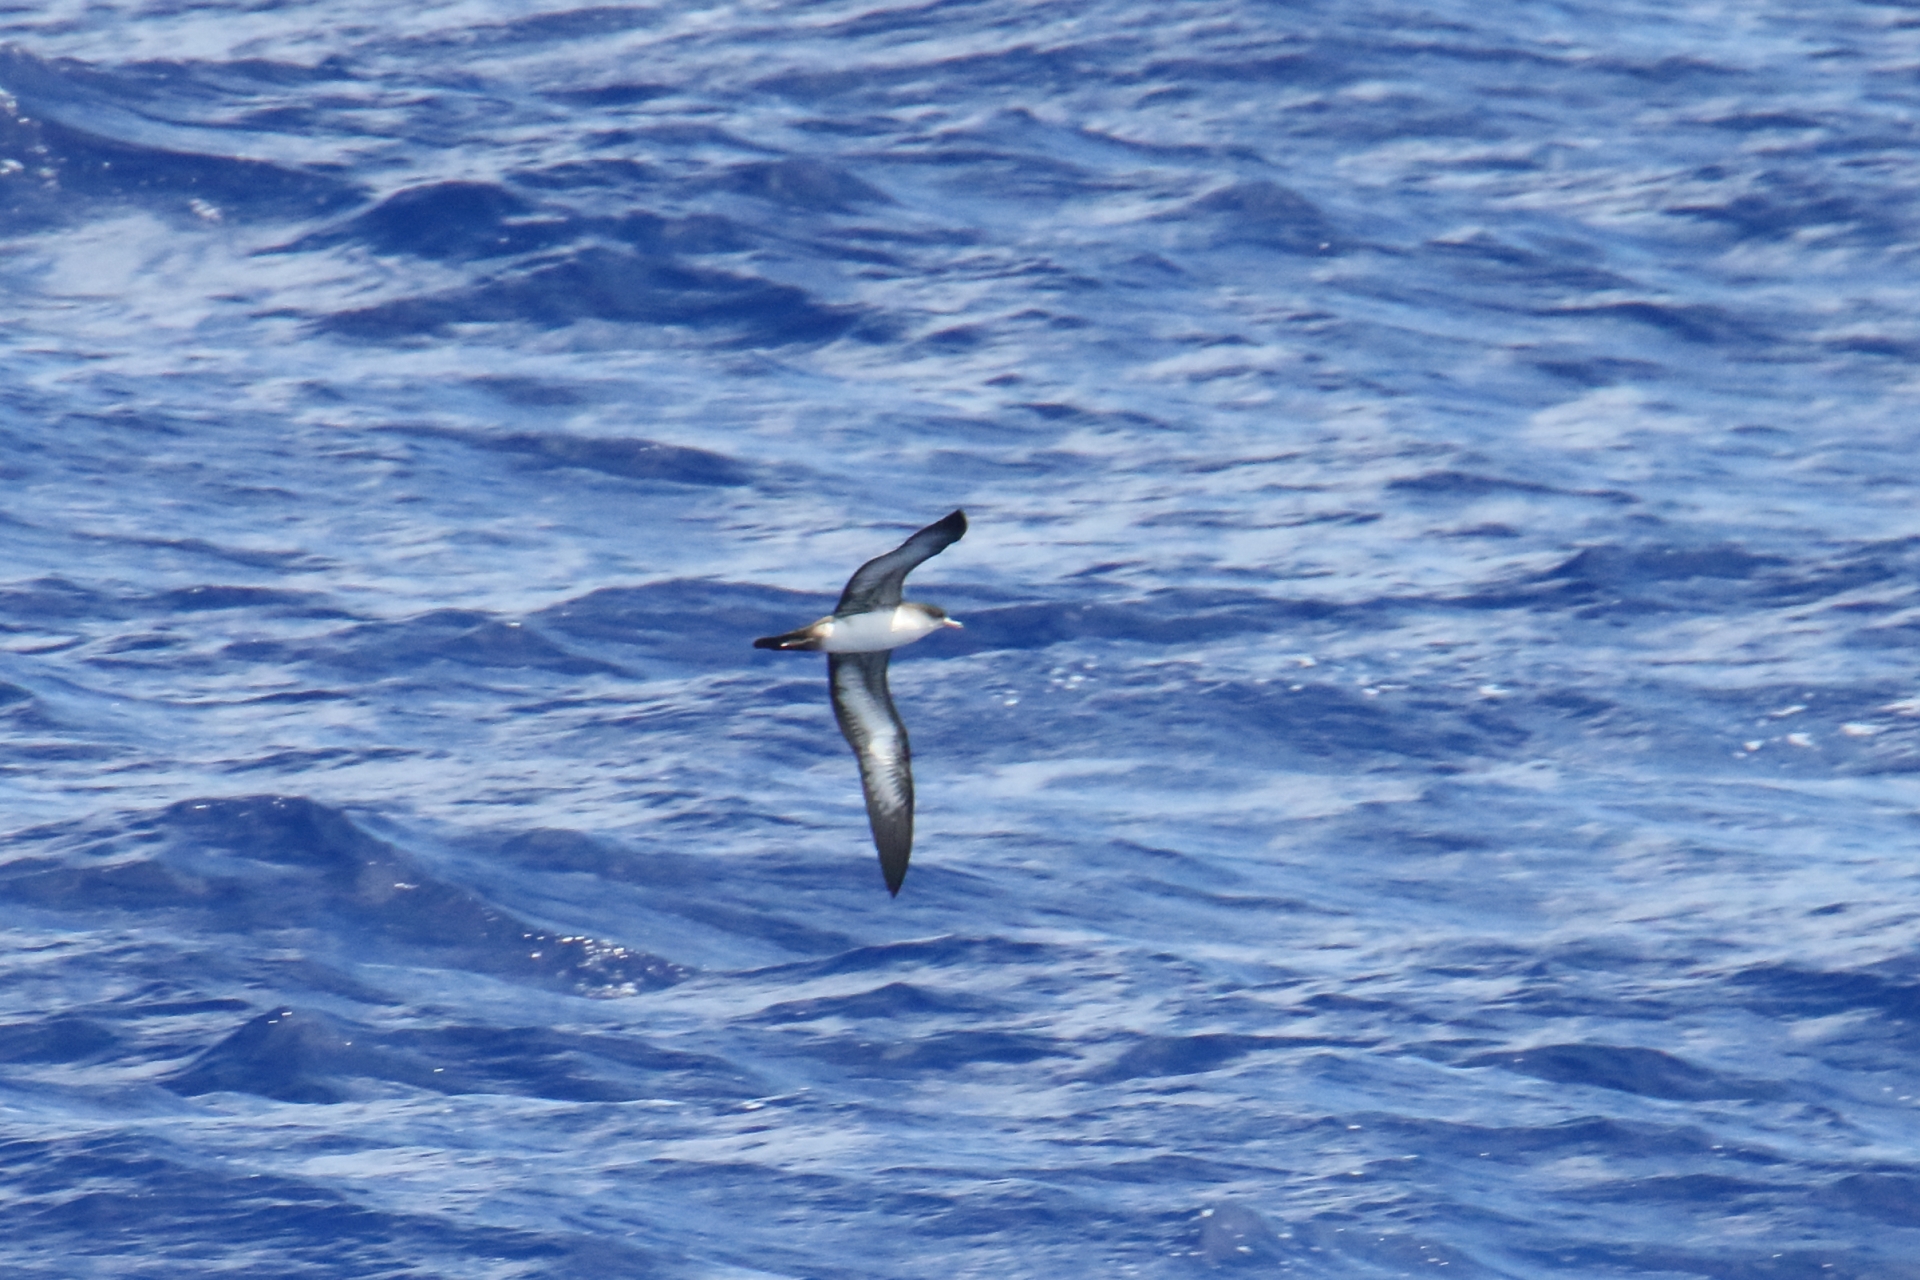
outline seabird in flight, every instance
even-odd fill
[[[841,730],[858,759],[874,841],[889,891],[897,897],[907,869],[913,833],[913,793],[908,735],[891,699],[887,678],[890,651],[947,627],[961,627],[938,606],[902,600],[907,573],[964,536],[968,526],[964,511],[958,510],[917,532],[897,548],[862,565],[849,580],[833,613],[803,628],[781,635],[755,639],[755,648],[827,652],[833,707]]]

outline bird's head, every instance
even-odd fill
[[[914,607],[934,621],[945,627],[962,628],[963,624],[949,616],[944,609],[936,605],[916,603]]]

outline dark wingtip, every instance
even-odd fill
[[[882,871],[891,896],[897,898],[902,886],[907,872],[909,856],[908,851],[902,850],[890,854],[883,852],[881,858]]]
[[[968,521],[963,509],[956,509],[938,523],[935,527],[950,531],[956,540],[965,534],[968,528]]]
[[[754,639],[752,648],[760,649],[780,649],[779,637],[763,637]]]

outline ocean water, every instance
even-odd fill
[[[12,1280],[106,1277],[1567,1277],[1885,1280],[1920,1277],[1919,436],[1920,14],[1904,3],[916,3],[30,2],[0,10],[0,1271]],[[892,684],[915,743],[920,836],[903,894],[887,897],[818,659],[748,647],[826,611],[854,565],[957,506],[973,529],[912,581],[968,625],[901,652]]]

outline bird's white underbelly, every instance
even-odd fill
[[[919,640],[943,625],[921,611],[902,606],[853,615],[828,617],[819,624],[825,631],[819,649],[831,653],[875,652],[892,649]]]

